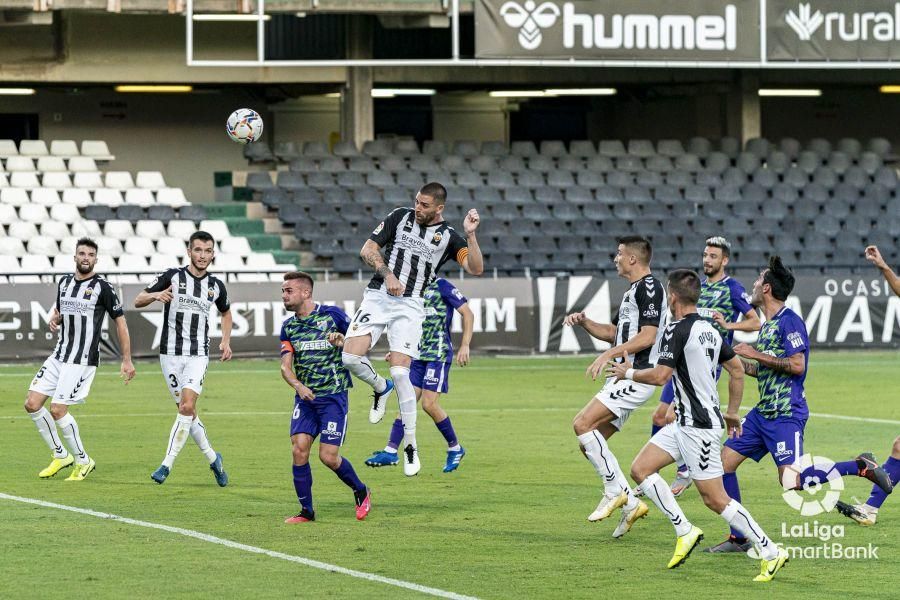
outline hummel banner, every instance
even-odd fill
[[[673,3],[664,3],[657,0],[546,0],[475,0],[476,54],[478,58],[521,58],[635,59],[677,61],[758,61],[760,56],[759,35],[759,3],[755,0],[683,0]]]
[[[767,58],[771,61],[900,61],[900,1],[882,0],[856,0],[852,2],[841,0],[767,0]]]

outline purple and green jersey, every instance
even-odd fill
[[[792,375],[775,371],[759,363],[757,376],[760,400],[756,407],[761,416],[771,420],[781,417],[789,417],[805,420],[809,414],[804,387],[806,368],[802,375]],[[804,353],[805,367],[808,366],[809,352],[809,341],[806,326],[801,317],[786,306],[762,325],[756,346],[758,351],[777,358],[787,358],[801,352]]]
[[[426,318],[423,324],[422,336],[419,346],[419,361],[448,363],[453,361],[453,349],[451,339],[451,329],[454,311],[466,303],[467,299],[452,283],[442,278],[436,278],[426,289],[424,294]]]
[[[711,318],[714,312],[720,313],[726,321],[732,323],[737,322],[740,316],[754,309],[753,308],[742,284],[735,279],[727,276],[721,280],[711,284],[708,280],[703,281],[700,295],[697,305],[697,311],[700,316],[709,321],[729,344],[733,343],[734,332],[720,326]]]
[[[293,352],[293,366],[296,378],[318,396],[337,394],[352,387],[351,375],[343,365],[340,348],[334,346],[328,342],[328,335],[335,332],[345,334],[349,325],[349,319],[346,313],[338,307],[316,304],[315,309],[305,317],[292,316],[283,322],[280,335],[282,356],[289,352]]]

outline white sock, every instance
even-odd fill
[[[632,508],[636,500],[631,493],[629,486],[615,456],[611,451],[606,440],[596,429],[587,433],[577,436],[579,442],[584,449],[585,454],[599,475],[603,478],[606,495],[619,495],[624,489],[629,495],[628,508]]]
[[[89,457],[84,448],[77,423],[69,412],[55,422],[74,457],[77,464],[87,464],[89,461]]]
[[[415,390],[410,381],[409,375],[410,371],[408,367],[392,366],[390,369],[391,376],[395,386],[395,390],[399,399],[399,405],[400,417],[403,424],[404,432],[404,438],[403,443],[404,447],[410,444],[416,447],[416,425],[417,411]]]
[[[721,514],[722,518],[726,520],[730,526],[739,531],[749,540],[753,542],[759,550],[762,557],[767,560],[771,560],[777,557],[778,551],[777,546],[768,537],[751,515],[740,503],[735,500],[731,500]]]
[[[690,532],[692,526],[684,514],[671,491],[669,485],[660,477],[658,473],[653,473],[642,482],[641,487],[645,497],[650,498],[653,502],[671,521],[675,529],[678,536],[683,536]]]
[[[216,452],[212,449],[207,437],[206,431],[204,426],[197,416],[193,421],[189,432],[200,450],[205,456],[209,463],[213,463],[216,459]]]
[[[192,416],[179,414],[174,422],[171,432],[166,454],[162,464],[171,469],[177,456],[185,444],[190,434],[190,431],[193,420]]]
[[[448,451],[458,451],[461,449],[461,445],[457,443],[453,446],[448,447]]]
[[[29,414],[42,438],[50,449],[53,451],[55,458],[62,459],[67,457],[69,453],[67,451],[59,437],[56,424],[50,413],[45,407],[41,407],[38,411]]]
[[[386,446],[384,449],[385,453],[386,452],[395,454],[399,451],[395,448],[393,448],[389,446]]]
[[[344,366],[349,370],[351,374],[371,387],[378,393],[384,392],[387,384],[386,380],[377,373],[371,364],[367,357],[342,352],[342,361]]]

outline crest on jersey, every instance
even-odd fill
[[[440,232],[436,232],[433,237],[431,241],[432,244],[437,245],[441,242],[442,238],[442,234]]]
[[[372,234],[377,235],[383,230],[384,226],[384,222],[382,221],[374,230]]]
[[[213,299],[214,295],[214,290],[211,288],[209,288],[208,291],[208,297],[211,301]]]
[[[92,295],[94,290],[93,288],[87,288],[84,293],[84,295],[85,299],[89,299]]]

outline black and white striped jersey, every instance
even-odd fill
[[[415,220],[415,211],[411,208],[397,208],[390,213],[385,220],[378,225],[369,238],[384,249],[387,266],[405,287],[404,297],[423,297],[425,290],[435,277],[438,270],[450,257],[462,264],[468,254],[467,241],[445,222],[422,227]],[[368,288],[385,290],[384,279],[376,274],[369,283]]]
[[[173,298],[169,303],[164,305],[162,334],[160,340],[160,354],[175,356],[208,356],[209,348],[209,313],[213,305],[222,313],[227,312],[230,306],[225,286],[222,281],[208,273],[201,278],[196,278],[186,267],[170,269],[161,274],[146,288],[146,292],[157,292],[171,288]]]
[[[634,338],[645,325],[659,328],[653,344],[647,348],[635,354],[633,358],[634,368],[639,369],[655,366],[658,350],[657,346],[667,319],[668,307],[665,288],[661,282],[650,273],[644,277],[632,283],[624,295],[617,313],[612,320],[616,328],[616,337],[614,345],[618,346]]]
[[[103,320],[107,314],[114,319],[121,318],[124,314],[120,300],[110,283],[99,274],[81,281],[71,274],[62,278],[58,283],[56,306],[61,318],[57,344],[52,357],[64,363],[92,366],[97,366],[99,361],[99,344],[101,339]]]
[[[690,313],[680,320],[672,323],[665,328],[660,344],[658,364],[674,369],[673,383],[675,395],[674,402],[677,422],[681,425],[702,429],[718,429],[725,427],[719,406],[720,402],[717,390],[716,375],[719,365],[735,356],[733,349],[722,337],[713,324],[694,313]]]

